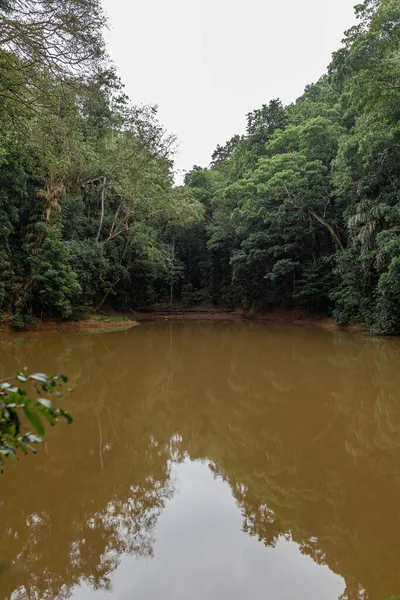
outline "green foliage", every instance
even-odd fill
[[[35,312],[68,319],[73,313],[74,307],[81,291],[76,274],[72,268],[69,250],[62,238],[58,229],[48,228],[41,228],[44,238],[40,250],[28,259],[28,263],[31,268],[31,283],[29,304]]]
[[[126,317],[114,316],[100,316],[99,319],[101,322],[108,323],[118,323],[129,322],[129,318],[125,316]]]
[[[15,330],[18,331],[24,330],[26,327],[26,325],[37,325],[37,319],[30,314],[25,314],[17,313],[10,318],[10,323]]]
[[[199,304],[203,298],[201,290],[196,290],[192,284],[188,283],[183,286],[182,287],[181,297],[182,303],[185,307],[195,306]]]
[[[274,99],[248,114],[246,131],[217,146],[208,168],[194,167],[185,177],[185,186],[173,187],[173,157],[175,139],[159,124],[155,106],[133,107],[124,93],[123,86],[106,61],[100,29],[103,17],[98,0],[72,0],[64,13],[57,12],[57,3],[11,0],[1,8],[0,63],[3,75],[0,85],[0,311],[14,313],[16,326],[21,326],[21,315],[71,318],[110,303],[115,309],[143,308],[157,302],[181,300],[188,305],[206,298],[219,305],[264,309],[301,306],[309,310],[332,312],[339,322],[359,322],[382,334],[400,334],[400,308],[397,236],[400,226],[400,125],[400,4],[395,0],[366,0],[355,8],[359,23],[345,34],[344,45],[334,55],[327,73],[289,107]]]
[[[67,377],[63,375],[49,376],[42,373],[27,374],[24,370],[17,373],[16,384],[4,381],[0,383],[0,471],[4,469],[4,460],[9,457],[17,459],[19,450],[26,455],[30,451],[36,454],[35,444],[41,443],[45,431],[43,418],[53,427],[59,418],[63,418],[70,424],[74,421],[69,413],[61,409],[54,407],[51,400],[41,396],[61,396],[59,389],[60,385],[67,382]],[[26,388],[33,385],[35,393],[33,398]],[[36,433],[29,431],[27,423],[35,429]]]
[[[303,95],[292,105],[284,108],[278,99],[249,114],[246,135],[236,136],[223,147],[218,146],[209,169],[196,168],[186,177],[186,184],[206,207],[207,223],[205,229],[207,256],[201,258],[204,275],[199,288],[207,286],[213,300],[224,304],[272,308],[278,306],[303,306],[310,310],[331,311],[339,323],[361,322],[377,333],[400,334],[400,253],[397,240],[400,223],[399,201],[400,93],[397,83],[400,72],[400,4],[395,0],[367,0],[355,8],[359,23],[346,33],[343,47],[334,56],[328,72],[315,84],[307,87]]]
[[[191,227],[202,219],[202,205],[186,188],[173,188],[172,157],[176,139],[164,131],[157,119],[157,110],[154,106],[135,107],[128,102],[121,83],[107,63],[101,32],[105,22],[99,0],[72,0],[60,12],[58,2],[52,0],[44,2],[12,0],[0,7],[0,65],[4,67],[0,90],[0,310],[15,313],[12,321],[17,329],[24,326],[23,315],[30,314],[41,317],[70,318],[84,314],[88,308],[110,302],[120,309],[152,302],[168,294],[171,273],[182,271],[182,263],[171,250],[172,240],[178,228]]]

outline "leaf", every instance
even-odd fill
[[[16,452],[14,448],[10,445],[8,444],[4,444],[0,446],[0,454],[2,454],[6,456],[12,456],[16,458]]]
[[[0,387],[8,392],[13,393],[18,393],[20,389],[6,382],[0,385]]]
[[[61,411],[61,415],[65,418],[69,425],[73,423],[73,419],[71,415],[65,411]]]
[[[53,406],[51,401],[47,399],[43,398],[40,398],[36,399],[36,402],[41,405],[45,407],[46,408],[51,409],[52,407]]]
[[[47,383],[49,378],[48,377],[48,376],[43,373],[37,373],[30,375],[29,378],[40,382],[43,383]]]
[[[21,440],[24,443],[42,443],[43,441],[41,437],[37,435],[30,432],[26,433]]]
[[[16,439],[18,446],[22,452],[26,455],[28,454],[28,452],[25,445],[22,440],[22,439]]]
[[[45,434],[45,430],[42,422],[38,414],[34,411],[29,408],[30,407],[25,406],[24,409],[26,415],[28,419],[33,426],[35,428],[39,435],[43,435]]]
[[[56,423],[56,419],[52,413],[46,410],[42,410],[41,413],[46,420],[48,421],[51,426],[54,426]]]

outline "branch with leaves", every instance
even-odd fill
[[[60,387],[69,380],[64,374],[49,376],[43,373],[28,374],[24,371],[18,371],[16,378],[16,385],[9,381],[0,382],[0,469],[3,470],[5,458],[10,457],[18,460],[17,450],[26,455],[30,451],[36,454],[37,450],[33,444],[43,443],[42,437],[45,433],[43,418],[53,427],[60,417],[64,419],[70,424],[74,421],[67,411],[55,407],[49,397],[52,396],[61,397]],[[28,431],[28,423],[34,428],[35,432]],[[29,394],[29,387],[33,387],[34,395]]]

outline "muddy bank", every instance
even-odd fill
[[[170,308],[166,306],[158,306],[148,311],[136,311],[132,310],[128,313],[119,313],[113,310],[104,310],[101,314],[95,315],[87,319],[71,321],[40,320],[34,325],[26,325],[24,331],[58,331],[123,330],[137,326],[141,323],[155,321],[250,321],[282,323],[301,326],[315,326],[333,330],[364,331],[360,325],[349,325],[345,326],[337,324],[331,317],[324,315],[313,315],[300,309],[279,309],[266,313],[240,309],[232,310],[224,310],[217,308],[196,307],[188,309],[184,307],[176,306]],[[8,318],[0,326],[0,331],[16,331]]]
[[[38,331],[68,331],[113,330],[122,330],[131,328],[137,326],[139,323],[135,321],[130,317],[125,316],[105,315],[96,315],[87,319],[72,321],[40,320],[34,325],[27,324],[23,330],[16,330],[8,319],[3,322],[0,327],[0,331],[29,331],[33,332]]]

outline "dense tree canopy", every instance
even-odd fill
[[[186,176],[186,184],[207,209],[207,219],[204,226],[202,263],[205,267],[204,285],[209,287],[214,300],[221,304],[266,309],[278,306],[302,306],[309,310],[332,311],[339,322],[359,321],[382,333],[400,333],[399,176],[398,167],[400,87],[400,4],[394,0],[369,0],[355,7],[359,23],[346,33],[343,48],[334,54],[328,73],[315,84],[307,87],[304,94],[292,105],[285,107],[277,99],[248,115],[246,135],[234,138],[214,152],[210,167],[202,170],[197,167]]]
[[[5,0],[0,9],[0,310],[5,314],[30,315],[69,318],[111,302],[118,309],[138,308],[177,299],[191,305],[207,299],[222,306],[259,310],[299,306],[307,310],[331,312],[340,323],[361,322],[379,333],[400,334],[400,217],[399,206],[400,6],[397,0],[366,0],[355,8],[359,23],[346,33],[342,47],[334,54],[327,73],[295,102],[285,107],[277,98],[248,114],[246,132],[215,148],[209,168],[195,167],[186,176],[184,187],[173,187],[174,138],[158,123],[156,107],[132,107],[106,57],[102,35],[105,22],[98,0],[38,1]]]
[[[168,296],[170,281],[178,266],[172,241],[174,228],[188,226],[201,219],[203,208],[185,188],[173,188],[172,161],[175,139],[166,133],[157,120],[157,108],[151,106],[135,107],[130,104],[105,55],[102,31],[105,22],[98,0],[36,1],[9,0],[3,3],[0,12],[0,180],[0,311],[17,314],[19,324],[28,315],[67,318],[83,314],[89,307],[99,306],[110,298],[118,308],[147,304],[155,299],[154,285],[158,285],[157,294]]]

